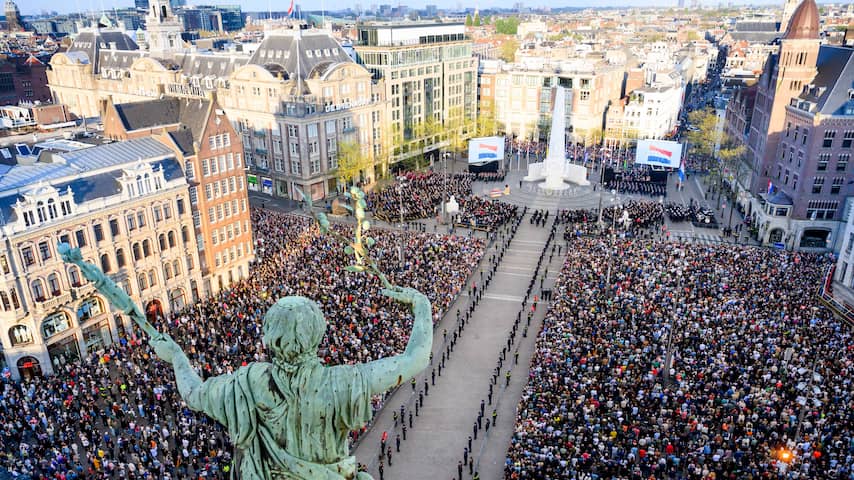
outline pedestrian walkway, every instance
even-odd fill
[[[490,259],[496,254],[497,266],[488,287],[482,291],[464,292],[436,329],[432,364],[415,380],[415,387],[404,385],[388,399],[370,429],[361,440],[355,452],[357,459],[368,466],[368,472],[379,480],[380,451],[383,432],[387,432],[387,446],[393,450],[391,466],[386,455],[383,459],[383,479],[437,479],[458,478],[464,449],[468,449],[472,472],[477,467],[481,478],[501,478],[503,470],[503,461],[513,428],[516,406],[528,375],[528,368],[545,305],[540,301],[536,314],[525,332],[527,312],[531,310],[533,293],[539,289],[538,279],[526,306],[522,302],[534,276],[540,254],[549,236],[550,228],[535,227],[524,218],[503,256],[499,258],[502,245],[498,240],[484,255],[485,278],[489,278]],[[457,327],[456,310],[464,317],[478,294],[481,298],[441,369],[444,356],[449,350],[445,338],[452,339]],[[509,350],[507,344],[518,314],[522,320]],[[414,406],[418,401],[428,382],[429,389],[415,417]],[[500,373],[496,374],[497,363],[503,348],[505,352]],[[480,428],[476,424],[482,400],[484,404]],[[463,478],[472,478],[467,463],[463,468]],[[550,278],[559,271],[557,267],[550,267]],[[480,286],[480,273],[475,273],[475,284]],[[396,439],[401,438],[400,452],[397,452]],[[491,402],[489,392],[494,379]],[[405,406],[402,420],[400,406]],[[410,428],[409,415],[414,414]],[[493,424],[493,409],[497,422]]]

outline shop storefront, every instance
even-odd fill
[[[262,178],[262,183],[261,192],[270,195],[274,194],[273,193],[273,182],[271,178],[263,177]]]
[[[256,191],[256,192],[260,190],[259,182],[257,176],[252,174],[247,174],[247,179],[248,189],[251,191]]]
[[[42,371],[40,363],[35,357],[27,356],[20,358],[17,362],[17,367],[20,378],[25,381],[31,380],[33,378],[42,376]]]
[[[324,184],[321,180],[321,182],[317,182],[310,185],[311,197],[313,201],[322,200],[325,196]]]
[[[110,346],[112,343],[109,321],[105,319],[105,320],[84,328],[83,333],[84,344],[86,349],[87,354],[93,352],[98,351]]]
[[[47,349],[54,372],[59,372],[62,368],[66,364],[78,361],[80,358],[80,353],[77,334],[73,334],[59,340],[52,344],[48,345]]]
[[[284,198],[290,198],[287,186],[287,182],[283,180],[277,179],[275,181],[275,186],[276,196]]]

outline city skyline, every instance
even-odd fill
[[[390,4],[394,6],[401,5],[414,9],[422,9],[427,5],[434,5],[441,9],[455,10],[460,7],[464,10],[478,8],[489,8],[510,9],[518,2],[514,0],[501,0],[482,5],[477,2],[463,2],[452,0],[446,0],[407,2],[348,2],[337,0],[324,0],[319,3],[310,2],[312,12],[321,9],[331,12],[353,9],[359,4],[363,10],[373,5]],[[134,2],[125,0],[114,1],[92,0],[85,1],[77,0],[73,3],[58,4],[51,0],[38,0],[19,4],[22,15],[29,16],[41,15],[47,12],[56,12],[60,14],[79,13],[98,13],[115,9],[132,8]],[[548,8],[606,9],[633,8],[676,8],[679,1],[615,0],[595,1],[564,1],[559,4],[537,5],[531,8],[536,9]],[[239,5],[244,12],[282,12],[287,10],[289,2],[274,2],[267,0],[244,0],[240,1],[218,0],[207,1],[202,0],[197,2],[187,2],[187,6],[208,5]],[[699,3],[707,7],[721,6],[729,4],[746,7],[754,6],[761,7],[777,6],[780,2],[771,0],[763,1],[753,1],[713,2],[705,0]],[[308,11],[305,3],[295,2],[295,9]],[[821,4],[833,2],[816,2]]]

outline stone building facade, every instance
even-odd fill
[[[198,299],[190,285],[201,281],[200,261],[193,227],[188,184],[173,151],[154,139],[146,138],[64,152],[42,151],[37,158],[26,158],[8,150],[2,157],[13,163],[0,181],[0,210],[3,219],[0,229],[4,241],[0,254],[0,339],[3,360],[15,378],[49,374],[63,368],[68,363],[102,349],[130,333],[131,320],[113,309],[82,275],[76,266],[63,264],[56,249],[61,241],[81,249],[84,259],[100,267],[152,317],[183,308]]]

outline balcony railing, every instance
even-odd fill
[[[62,294],[43,301],[36,301],[34,309],[36,313],[41,314],[49,313],[61,305],[63,305],[72,301],[72,296],[71,292],[66,292]]]

